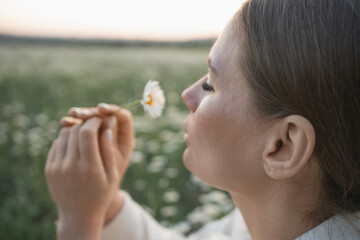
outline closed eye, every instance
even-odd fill
[[[202,86],[203,90],[207,91],[214,92],[214,88],[209,85],[209,84],[205,82],[205,83],[202,84]]]

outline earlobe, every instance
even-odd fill
[[[309,161],[313,152],[315,144],[315,132],[313,127],[309,120],[299,115],[290,115],[277,122],[273,132],[270,135],[265,147],[262,155],[264,163],[264,169],[268,176],[278,180],[291,178],[298,174]]]

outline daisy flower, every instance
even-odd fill
[[[141,104],[143,107],[145,112],[147,112],[151,117],[156,118],[160,116],[161,116],[165,103],[165,99],[163,91],[159,86],[159,82],[151,80],[149,80],[146,84],[141,102]]]
[[[143,107],[145,112],[147,112],[152,118],[156,118],[161,116],[165,103],[165,99],[163,91],[159,85],[159,81],[150,80],[146,83],[145,88],[143,94],[143,99],[139,100],[120,106],[122,108],[128,108],[134,105],[136,105],[140,103]]]

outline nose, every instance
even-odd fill
[[[201,87],[203,81],[206,80],[206,76],[205,76],[196,82],[191,86],[183,91],[181,95],[183,102],[186,104],[190,111],[195,112],[200,103],[202,98]]]

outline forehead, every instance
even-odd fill
[[[237,55],[239,52],[239,41],[238,36],[235,32],[232,20],[230,20],[217,40],[213,46],[210,52],[209,57],[212,63],[219,73],[219,75],[225,78],[229,78],[238,72],[239,67],[238,66],[239,61],[237,61],[238,57]]]

